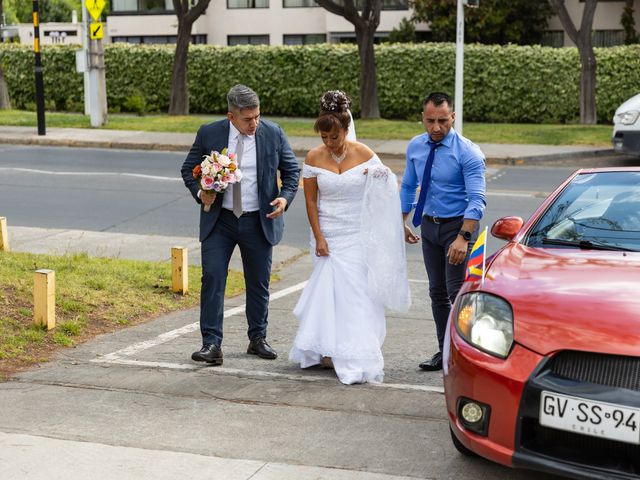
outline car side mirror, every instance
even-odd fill
[[[491,229],[491,233],[494,237],[502,239],[507,241],[511,241],[515,237],[522,227],[525,221],[521,217],[513,216],[499,218],[493,225]]]

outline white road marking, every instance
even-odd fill
[[[287,374],[263,371],[237,369],[225,367],[210,367],[200,364],[192,364],[146,361],[125,358],[162,344],[186,334],[193,332],[199,328],[199,321],[182,327],[166,332],[150,340],[140,342],[92,360],[91,363],[101,363],[176,370],[183,370],[205,372],[209,372],[213,374],[234,375],[249,375],[254,377],[273,378],[307,382],[326,381],[326,377],[319,377]],[[382,383],[384,384],[367,384],[374,387],[401,390],[410,390],[437,393],[444,393],[443,387],[422,385]],[[270,301],[276,300],[301,290],[306,286],[307,280],[274,293],[270,295]],[[224,311],[224,318],[243,313],[247,305],[244,304]],[[417,282],[425,282],[422,280],[409,280]]]
[[[139,178],[151,180],[172,181],[182,182],[184,180],[180,177],[167,177],[125,172],[90,172],[68,171],[53,171],[33,169],[14,167],[0,167],[0,171],[12,171],[24,173],[30,173],[50,175],[65,176],[121,176]]]
[[[131,356],[143,351],[165,343],[181,336],[193,332],[199,328],[199,321],[185,326],[159,335],[153,339],[137,343],[112,353],[105,355],[102,358],[108,361],[113,361],[127,356]],[[270,300],[275,300],[303,289],[307,282],[305,281],[276,292],[270,295]],[[244,313],[246,308],[246,304],[241,305],[227,310],[223,313],[223,318],[227,318],[234,315]]]

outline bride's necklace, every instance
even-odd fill
[[[333,151],[329,150],[329,152],[333,160],[338,164],[345,159],[347,152],[347,147],[346,144],[343,153],[340,155],[336,155]]]

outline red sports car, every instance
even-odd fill
[[[453,443],[462,454],[477,454],[507,466],[528,468],[584,479],[640,479],[640,167],[578,170],[547,198],[526,224],[518,217],[501,218],[492,226],[492,235],[508,242],[486,261],[485,278],[464,283],[451,314],[444,358],[444,385]]]

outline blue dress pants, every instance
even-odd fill
[[[201,244],[202,268],[202,278],[200,324],[203,344],[214,344],[221,347],[223,336],[224,294],[227,280],[229,262],[236,245],[240,247],[246,290],[246,315],[248,323],[248,336],[250,341],[266,337],[268,320],[269,284],[272,262],[272,246],[265,238],[260,221],[259,212],[251,212],[238,218],[229,210],[223,208],[212,232]]]
[[[468,242],[468,248],[466,260],[458,265],[450,264],[447,257],[448,248],[456,239],[463,223],[463,216],[444,223],[434,223],[423,216],[421,226],[422,248],[424,261],[429,281],[429,292],[433,317],[435,322],[439,348],[442,352],[448,318],[455,299],[464,281],[469,254],[477,236],[477,228],[473,235],[472,240]]]

